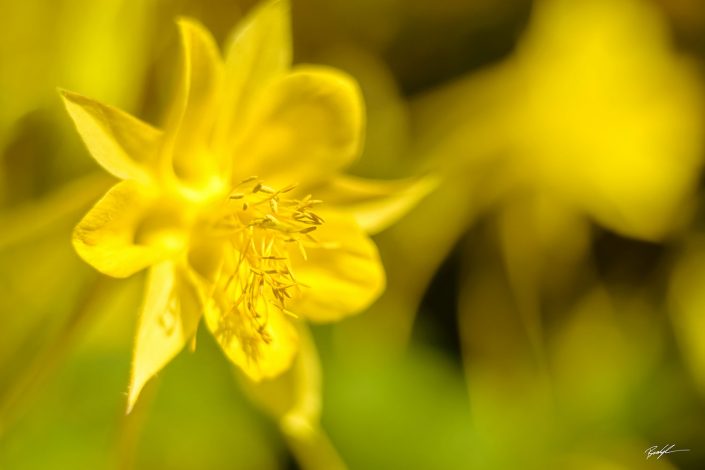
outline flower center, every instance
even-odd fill
[[[222,297],[218,327],[215,334],[227,344],[236,339],[246,356],[256,362],[261,344],[270,344],[274,340],[269,327],[270,316],[274,313],[295,316],[287,307],[288,302],[301,294],[301,289],[308,287],[297,281],[292,270],[289,253],[295,249],[306,259],[306,248],[318,244],[312,233],[325,222],[312,209],[322,201],[312,199],[311,194],[299,200],[288,195],[297,187],[292,185],[279,189],[271,188],[255,177],[250,177],[239,184],[229,196],[225,217],[218,223],[218,228],[224,230],[230,245],[226,257],[225,264],[217,289]]]

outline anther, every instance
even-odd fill
[[[251,176],[243,180],[239,183],[239,185],[246,184],[255,180],[259,178],[256,176]]]
[[[280,221],[277,218],[270,214],[266,214],[265,217],[265,219],[273,224],[277,225],[281,225]]]

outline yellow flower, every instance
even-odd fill
[[[269,1],[253,11],[236,30],[222,61],[211,35],[193,20],[178,20],[183,53],[180,85],[164,130],[159,130],[127,114],[74,93],[63,92],[65,104],[90,152],[100,165],[120,179],[75,228],[73,243],[80,256],[102,273],[123,278],[149,267],[146,293],[137,333],[128,403],[131,409],[143,385],[193,338],[202,313],[207,326],[230,360],[255,381],[275,377],[289,368],[298,348],[298,320],[332,321],[365,309],[383,290],[385,279],[377,249],[364,229],[378,229],[399,216],[428,188],[404,189],[338,174],[360,151],[364,120],[363,104],[356,82],[338,70],[314,66],[292,66],[288,3],[284,1]],[[318,190],[327,200],[316,200]]]
[[[669,235],[686,221],[703,159],[702,127],[705,122],[702,84],[692,59],[672,48],[668,26],[657,6],[638,0],[546,0],[536,3],[532,19],[513,56],[508,61],[432,93],[414,103],[416,126],[424,131],[419,140],[436,154],[466,162],[484,190],[475,204],[496,207],[493,197],[504,197],[503,205],[535,206],[518,211],[534,219],[531,223],[561,245],[568,238],[559,226],[575,227],[590,220],[625,236],[657,241]],[[518,239],[526,239],[526,230],[514,231]],[[529,221],[517,222],[524,230]],[[557,244],[546,238],[549,247]],[[577,224],[569,219],[582,219]],[[465,178],[459,184],[467,186]]]

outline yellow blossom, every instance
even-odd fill
[[[255,9],[234,32],[222,60],[212,37],[199,23],[189,19],[178,20],[182,49],[180,84],[164,129],[159,130],[119,110],[70,92],[62,92],[67,109],[94,159],[121,180],[96,204],[74,230],[73,244],[82,259],[109,276],[124,277],[149,268],[145,298],[137,331],[128,403],[131,409],[144,384],[192,340],[201,316],[229,359],[255,381],[275,377],[290,368],[299,343],[297,321],[333,321],[365,309],[383,290],[385,278],[376,247],[367,234],[401,215],[425,188],[400,190],[398,181],[388,188],[338,173],[360,153],[364,123],[363,102],[354,79],[328,67],[303,65],[292,67],[288,2],[274,0]],[[326,199],[316,199],[318,190]]]
[[[641,0],[545,0],[537,2],[527,29],[509,60],[424,96],[414,103],[416,126],[424,131],[419,148],[469,163],[470,172],[483,174],[481,184],[488,202],[474,202],[477,206],[494,204],[491,198],[501,197],[504,205],[535,206],[518,211],[532,217],[548,247],[556,245],[550,238],[570,239],[558,226],[576,227],[573,222],[559,220],[584,216],[622,235],[655,241],[662,239],[683,225],[702,163],[703,91],[693,59],[673,48],[667,24],[657,8]]]

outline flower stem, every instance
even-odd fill
[[[319,426],[307,428],[306,432],[296,432],[283,424],[281,428],[289,447],[302,469],[307,470],[345,470],[347,467],[326,434]]]

